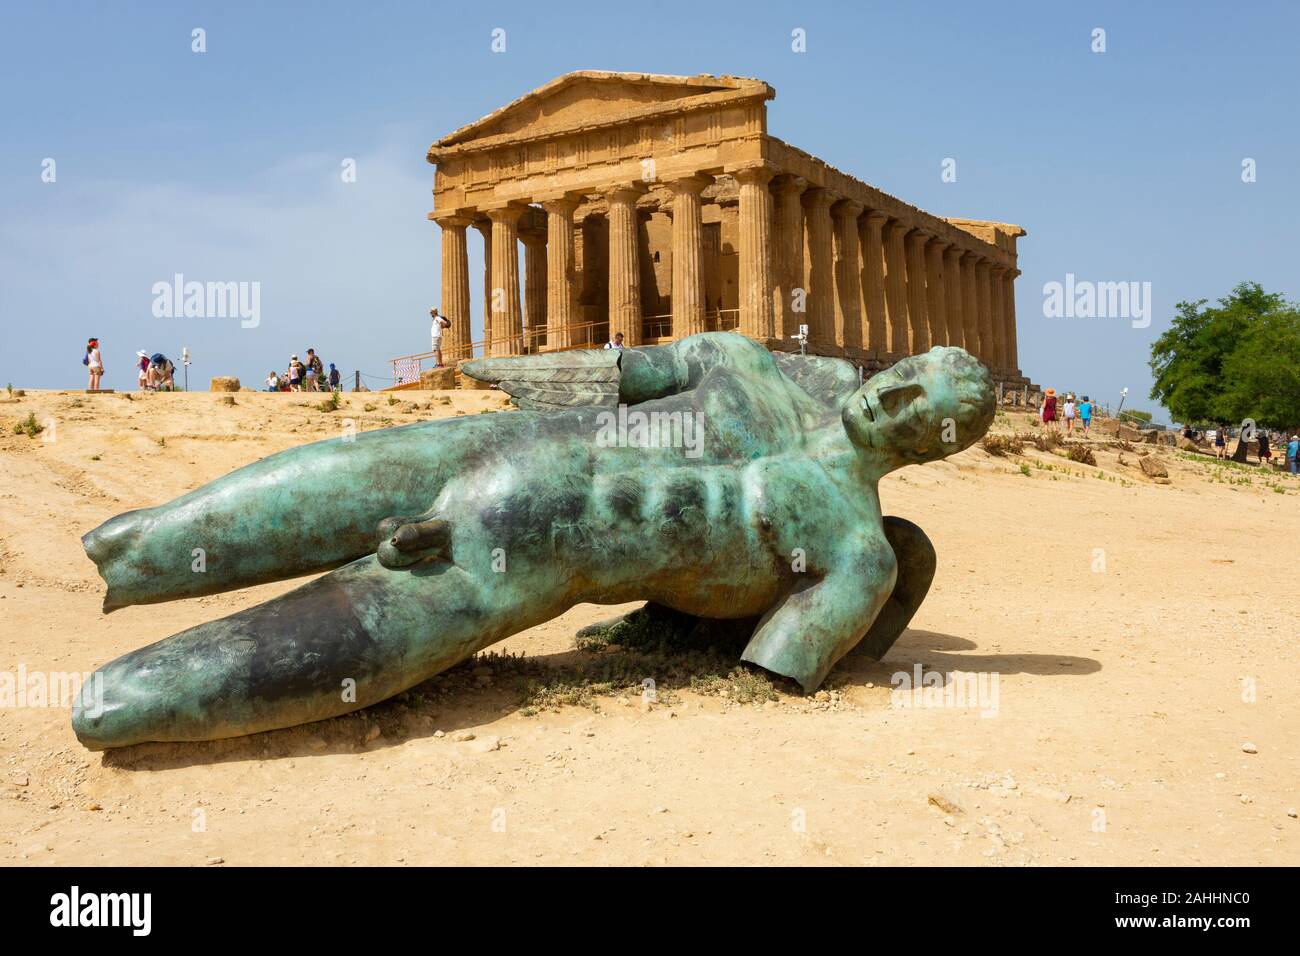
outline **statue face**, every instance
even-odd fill
[[[898,465],[936,460],[964,449],[984,434],[993,418],[994,404],[992,385],[987,370],[961,348],[937,347],[922,355],[910,356],[868,380],[842,407],[842,420],[851,442],[864,449],[878,451]]]

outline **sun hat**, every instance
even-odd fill
[[[1049,396],[1056,396],[1056,389],[1048,387],[1050,388],[1045,389],[1045,394]]]

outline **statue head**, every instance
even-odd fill
[[[894,467],[936,460],[967,448],[985,434],[995,415],[995,400],[991,378],[986,368],[962,348],[937,346],[926,353],[907,357],[866,381],[842,407],[841,418],[850,439],[859,448],[880,454]]]

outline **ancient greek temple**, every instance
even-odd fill
[[[776,91],[761,80],[723,76],[678,76],[582,71],[566,74],[435,142],[426,156],[435,167],[433,220],[442,231],[441,310],[452,321],[443,349],[449,361],[468,359],[476,349],[492,356],[600,345],[620,331],[627,345],[654,344],[708,330],[735,330],[770,347],[848,358],[870,372],[937,344],[960,345],[981,359],[1001,383],[1020,386],[1015,317],[1016,240],[1026,231],[1010,223],[932,216],[768,134],[766,105]],[[471,228],[482,236],[484,336],[478,344],[470,340],[471,284],[466,243]]]

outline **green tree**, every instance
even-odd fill
[[[1215,306],[1207,307],[1207,300],[1178,303],[1172,326],[1153,343],[1150,366],[1156,379],[1150,396],[1160,401],[1177,421],[1238,425],[1248,419],[1265,428],[1291,428],[1300,422],[1300,308],[1277,293],[1266,293],[1258,283],[1243,282]]]

